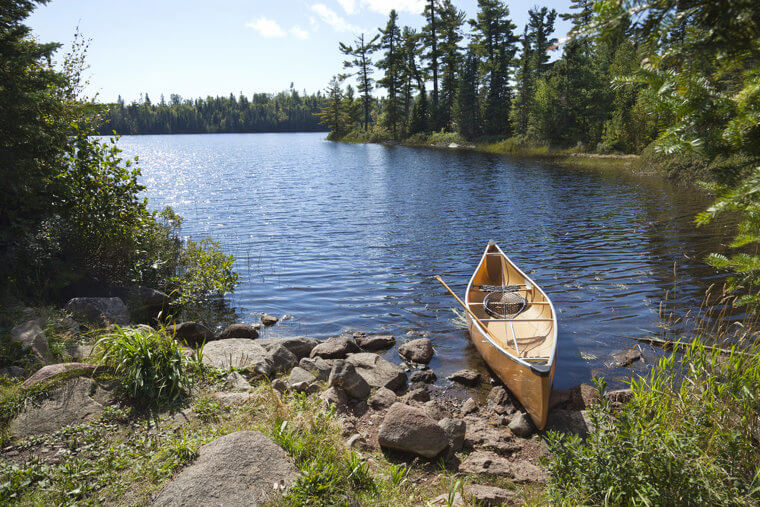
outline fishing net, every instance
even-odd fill
[[[494,318],[512,318],[522,312],[527,305],[527,300],[518,293],[512,290],[496,290],[488,293],[485,297],[483,302],[485,311]]]

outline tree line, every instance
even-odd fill
[[[153,103],[147,93],[138,101],[126,105],[121,97],[109,106],[99,129],[101,133],[134,134],[224,133],[263,132],[326,131],[316,116],[323,106],[324,98],[320,92],[313,94],[301,94],[291,86],[290,90],[275,94],[255,93],[250,98],[241,93],[238,97],[231,93],[228,97],[211,97],[194,99],[184,99],[176,94],[171,94],[167,103],[163,95],[158,103]]]

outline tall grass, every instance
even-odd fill
[[[549,434],[548,442],[551,455],[548,493],[553,503],[568,504],[693,505],[707,504],[744,505],[760,503],[760,355],[760,345],[747,339],[751,334],[745,331],[738,341],[719,349],[705,343],[726,342],[735,328],[714,320],[696,327],[701,333],[691,343],[660,359],[648,376],[630,381],[633,398],[618,412],[605,400],[590,410],[593,430],[586,441],[559,434]],[[599,390],[604,390],[604,381],[598,381]]]
[[[113,367],[117,375],[130,395],[138,404],[148,407],[156,407],[175,400],[186,392],[190,384],[192,372],[200,368],[201,351],[192,357],[185,356],[179,344],[163,328],[157,331],[147,328],[117,328],[116,331],[101,338],[96,344],[96,355],[103,364]]]

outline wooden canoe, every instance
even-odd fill
[[[557,348],[557,331],[556,312],[548,296],[524,273],[511,261],[495,243],[490,241],[468,285],[464,303],[480,322],[475,321],[468,312],[467,319],[471,338],[484,360],[525,408],[538,429],[543,429],[547,421]],[[519,313],[509,318],[496,318],[484,308],[484,300],[493,288],[481,286],[510,286],[527,300],[527,306]],[[483,326],[487,327],[489,332],[484,331]]]

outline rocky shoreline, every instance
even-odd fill
[[[419,481],[431,481],[443,466],[448,473],[467,478],[467,486],[455,495],[455,504],[522,504],[525,500],[520,487],[541,487],[549,478],[541,459],[548,454],[543,432],[538,432],[520,405],[489,371],[461,370],[441,380],[427,366],[435,354],[430,338],[405,340],[398,348],[398,364],[379,355],[401,341],[395,336],[355,332],[323,340],[302,336],[259,338],[260,327],[276,325],[278,318],[262,314],[260,325],[233,324],[217,334],[197,322],[182,322],[167,327],[191,355],[202,345],[203,363],[214,370],[222,381],[192,392],[188,401],[160,415],[158,424],[178,431],[204,416],[194,398],[236,411],[255,405],[266,391],[281,403],[297,398],[309,399],[334,417],[346,446],[362,454],[377,455],[415,470]],[[68,347],[70,362],[46,364],[30,376],[14,366],[1,369],[0,376],[24,377],[23,388],[35,391],[8,422],[6,443],[0,452],[0,461],[22,465],[32,460],[54,463],[59,455],[78,451],[47,444],[44,436],[98,420],[115,409],[128,408],[107,369],[91,361],[91,346]],[[154,505],[182,505],[224,501],[230,505],[255,503],[273,499],[272,483],[281,484],[283,492],[300,476],[289,455],[262,433],[245,430],[232,432],[199,447],[198,456],[173,476],[151,499]],[[593,387],[582,385],[567,391],[554,391],[548,430],[586,436],[591,429],[586,409],[598,399]],[[94,325],[130,325],[129,309],[120,298],[74,298],[65,306],[72,316],[62,323],[73,337]],[[30,318],[14,328],[10,338],[29,350],[42,365],[51,361],[41,320],[28,308],[23,314]],[[614,403],[624,402],[629,395],[625,390],[606,393]],[[255,473],[264,454],[271,475]],[[479,404],[476,392],[491,384],[486,401]],[[235,470],[234,476],[219,477],[219,470]],[[431,504],[447,503],[450,499],[431,498]],[[229,491],[209,486],[221,481]],[[160,298],[155,298],[154,310],[160,306]]]

